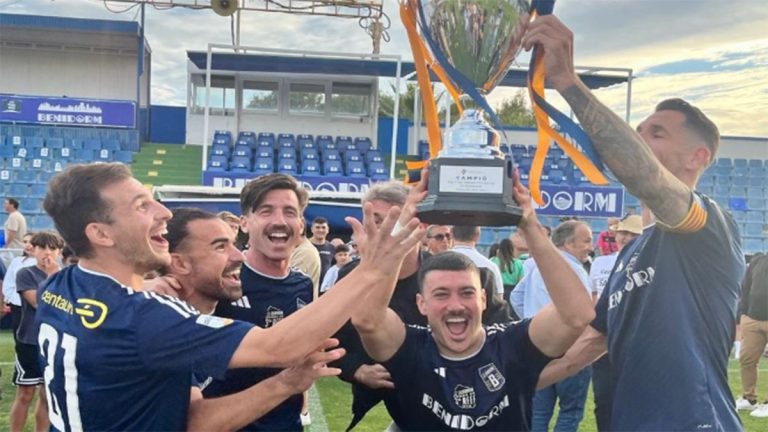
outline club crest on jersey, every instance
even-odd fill
[[[504,377],[495,365],[492,363],[481,367],[478,370],[478,372],[488,390],[492,392],[499,391],[504,387],[505,383],[505,379]]]
[[[197,324],[205,326],[216,329],[224,327],[233,323],[232,319],[218,317],[210,315],[199,315],[196,320]]]
[[[108,310],[107,306],[103,303],[92,299],[77,299],[77,307],[75,307],[75,313],[80,316],[81,324],[88,329],[94,329],[100,326],[105,320]]]
[[[306,302],[299,298],[296,299],[297,310],[302,308],[306,306],[307,304]]]
[[[284,311],[280,309],[270,305],[267,309],[265,319],[265,328],[271,327],[284,318]]]
[[[476,406],[476,396],[475,392],[473,388],[461,385],[457,385],[454,391],[453,398],[454,396],[454,401],[459,408],[464,409],[474,409]]]

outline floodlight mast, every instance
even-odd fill
[[[372,39],[374,53],[378,53],[382,36],[382,20],[386,20],[383,8],[383,0],[227,0],[238,2],[237,11],[270,12],[280,12],[284,13],[358,19],[363,27]],[[107,0],[111,3],[130,3],[149,6],[159,9],[168,9],[178,7],[192,9],[213,9],[212,3],[222,0]]]

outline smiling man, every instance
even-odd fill
[[[580,287],[578,278],[540,228],[526,190],[517,182],[515,186],[515,198],[523,210],[520,227],[545,278],[553,302],[531,319],[519,322],[482,327],[482,314],[486,307],[486,295],[481,286],[479,270],[467,256],[451,251],[438,254],[426,260],[419,270],[419,292],[416,300],[420,312],[427,317],[429,328],[405,325],[396,312],[387,307],[393,290],[371,293],[366,300],[367,309],[360,309],[351,317],[368,354],[387,368],[394,386],[394,396],[386,401],[388,411],[400,430],[528,430],[531,423],[531,403],[539,373],[551,358],[562,355],[594,316],[590,295]],[[418,187],[424,188],[424,178]]]
[[[171,214],[122,164],[72,165],[52,179],[43,205],[59,231],[81,261],[57,273],[42,286],[35,320],[40,324],[38,341],[44,362],[44,375],[52,430],[186,430],[193,373],[222,378],[227,368],[264,367],[287,367],[303,361],[341,327],[366,293],[380,288],[391,289],[396,280],[390,269],[399,267],[406,252],[421,239],[418,219],[410,220],[398,234],[390,234],[400,212],[390,212],[380,230],[368,221],[364,230],[376,245],[350,277],[321,299],[267,330],[242,322],[203,315],[180,299],[141,291],[144,274],[172,263],[164,233]],[[272,231],[254,240],[286,244],[287,233]],[[370,206],[363,209],[366,219],[372,218]],[[359,221],[348,219],[362,235]]]

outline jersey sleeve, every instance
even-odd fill
[[[604,335],[607,334],[607,323],[608,301],[610,294],[608,288],[604,289],[597,302],[595,306],[595,317],[590,326]]]
[[[526,385],[535,388],[539,375],[543,369],[552,359],[540,351],[533,343],[530,338],[529,333],[530,319],[525,319],[521,321],[496,327],[501,329],[501,343],[499,348],[502,353],[502,358],[508,359],[508,364],[512,366]],[[491,325],[489,332],[495,327]]]
[[[429,332],[425,327],[406,325],[406,334],[403,343],[394,355],[388,360],[382,363],[392,376],[393,382],[397,388],[398,382],[404,385],[412,380],[419,378],[411,375],[419,369],[413,366],[421,363],[420,353],[424,352],[428,338],[432,338]]]
[[[16,291],[20,293],[24,291],[37,290],[38,285],[36,280],[33,274],[29,268],[22,268],[17,272],[16,277]]]
[[[135,308],[136,317],[134,321],[139,354],[146,368],[150,370],[184,370],[217,378],[223,378],[233,354],[246,334],[254,326],[243,322],[207,315],[202,315],[182,301],[172,297],[151,293],[142,293],[145,298]]]

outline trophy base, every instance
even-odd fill
[[[498,226],[508,226],[517,225],[521,218],[522,211],[515,203],[512,196],[512,163],[501,159],[447,158],[437,158],[431,161],[429,170],[428,195],[416,207],[418,217],[423,223],[443,225]]]

